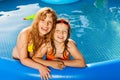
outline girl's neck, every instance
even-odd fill
[[[39,36],[41,37],[45,36],[43,34],[39,33]]]
[[[44,38],[44,35],[40,33],[39,34],[39,38],[42,39]]]
[[[43,37],[47,34],[44,34],[39,31],[39,36]]]

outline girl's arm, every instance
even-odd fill
[[[32,59],[37,62],[46,66],[48,66],[52,67],[56,69],[61,69],[65,67],[62,61],[58,61],[52,60],[53,61],[49,60],[44,60],[43,57],[44,56],[46,55],[48,49],[47,45],[43,44],[39,49],[35,55],[34,55]]]
[[[23,33],[22,31],[18,37],[17,43],[16,47],[19,53],[18,52],[20,61],[23,65],[33,68],[38,69],[40,73],[41,77],[46,78],[46,75],[50,75],[49,72],[50,70],[46,67],[38,63],[37,63],[28,57],[27,46],[28,43],[27,38],[27,31],[23,31]]]
[[[71,39],[68,43],[68,50],[74,59],[75,60],[63,60],[63,61],[66,66],[77,67],[85,67],[86,66],[85,61],[82,55],[78,49],[75,44]]]

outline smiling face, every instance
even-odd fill
[[[50,32],[53,26],[53,22],[52,15],[51,13],[47,14],[46,13],[46,18],[42,20],[40,20],[38,26],[39,24],[39,32],[41,36],[42,36]]]
[[[61,43],[62,42],[63,42],[67,39],[68,35],[68,25],[67,25],[63,23],[58,23],[57,25],[56,23],[56,28],[54,34],[54,40]]]

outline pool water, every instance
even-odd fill
[[[120,0],[81,0],[78,2],[69,4],[61,5],[55,5],[49,4],[42,2],[39,0],[31,0],[33,1],[27,0],[2,0],[4,1],[0,1],[0,55],[1,57],[5,57],[12,58],[12,50],[16,43],[17,37],[19,33],[23,28],[27,27],[31,24],[32,20],[28,20],[26,21],[22,19],[25,17],[34,14],[41,8],[44,7],[50,7],[54,9],[58,15],[58,17],[62,18],[62,17],[66,18],[70,20],[72,30],[71,34],[71,38],[75,41],[79,50],[80,50],[86,61],[86,63],[91,63],[104,61],[108,60],[119,59],[120,57],[120,11]]]

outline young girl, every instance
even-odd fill
[[[50,43],[46,43],[41,46],[37,52],[33,57],[33,60],[44,65],[54,67],[52,68],[61,69],[65,67],[65,66],[78,67],[85,67],[86,65],[83,57],[79,50],[77,49],[76,45],[73,40],[69,39],[70,35],[70,25],[67,20],[63,19],[59,19],[58,21],[57,19],[56,25],[52,33],[52,38]],[[46,55],[46,59],[48,60],[44,60],[42,59],[45,54]],[[70,55],[75,59],[71,60],[70,59]],[[62,62],[61,64],[55,63],[57,62]]]
[[[44,80],[49,77],[48,76],[48,75],[50,76],[49,72],[51,71],[47,68],[47,67],[40,64],[32,60],[33,55],[37,52],[38,48],[43,44],[41,43],[48,42],[49,42],[50,38],[49,36],[51,32],[51,31],[54,27],[57,19],[57,16],[54,10],[50,8],[46,7],[41,9],[40,9],[36,15],[36,16],[31,26],[26,28],[21,31],[18,37],[16,45],[13,50],[13,58],[18,59],[20,60],[23,65],[34,68],[39,70],[41,76]]]

